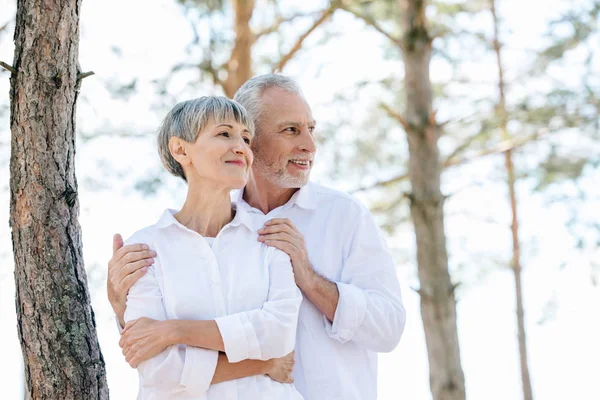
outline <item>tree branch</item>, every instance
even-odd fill
[[[17,74],[17,70],[15,68],[8,64],[4,62],[0,61],[0,66],[7,70],[8,71],[12,73],[10,74]]]
[[[87,72],[78,74],[77,78],[77,82],[79,82],[84,79],[95,74],[93,71],[91,71]]]
[[[331,6],[323,11],[320,16],[305,33],[301,35],[288,53],[283,56],[277,64],[272,70],[273,72],[278,71],[282,71],[285,66],[292,58],[301,48],[305,39],[331,16],[335,10],[335,6]]]
[[[410,133],[412,129],[411,128],[410,124],[406,121],[402,115],[395,111],[388,105],[384,103],[380,103],[380,107],[392,118],[399,122],[407,133]]]
[[[285,18],[280,16],[269,26],[262,29],[254,33],[253,42],[257,42],[260,37],[276,32],[282,24],[291,22],[296,19],[311,16],[319,15],[322,13],[317,11],[318,12],[304,13],[297,13]]]
[[[339,8],[353,15],[357,18],[360,19],[369,26],[370,26],[380,33],[386,37],[394,44],[398,46],[402,45],[401,39],[394,36],[381,27],[372,17],[363,14],[344,5],[340,5]]]
[[[459,158],[448,157],[442,164],[442,169],[466,164],[477,159],[490,155],[503,153],[522,146],[547,134],[548,130],[543,130],[527,137],[503,141],[492,147],[487,149],[484,149],[470,156]],[[408,172],[403,174],[389,179],[379,181],[367,186],[359,187],[351,192],[354,193],[392,185],[393,184],[403,181],[409,178]]]
[[[5,25],[0,26],[0,33],[1,33],[7,29],[10,24],[15,20],[13,19],[8,21],[4,24]]]

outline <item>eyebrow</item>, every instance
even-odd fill
[[[216,126],[217,128],[220,127],[224,126],[229,128],[232,129],[233,129],[233,126],[232,125],[223,123],[224,124],[220,124]],[[249,129],[245,128],[243,131],[243,132],[247,132],[250,133]]]
[[[277,126],[280,128],[287,126],[292,126],[297,127],[303,125],[302,123],[291,121],[286,121],[281,123]],[[314,120],[310,121],[308,123],[309,126],[316,126],[316,121]]]

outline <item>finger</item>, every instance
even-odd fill
[[[145,274],[149,267],[143,267],[132,273],[126,276],[117,287],[118,294],[124,297],[127,295],[131,286]]]
[[[288,242],[288,243],[296,248],[299,248],[299,244],[296,238],[295,238],[288,233],[286,232],[283,232],[279,233],[275,233],[264,235],[260,235],[258,239],[260,242],[264,242],[268,240],[278,240]]]
[[[145,258],[140,260],[130,262],[124,265],[116,267],[111,271],[109,271],[109,278],[113,286],[117,286],[121,284],[125,279],[127,277],[132,274],[138,270],[151,265],[155,263],[153,258]]]
[[[112,259],[113,263],[117,263],[120,260],[125,256],[131,252],[138,252],[142,251],[149,250],[149,246],[145,244],[137,243],[138,244],[133,244],[125,245],[122,247],[114,254]]]
[[[121,235],[117,233],[113,237],[113,257],[115,254],[123,245],[124,244],[123,239]]]
[[[273,218],[265,223],[265,226],[267,226],[279,224],[284,224],[289,226],[293,229],[296,229],[295,225],[287,218]]]
[[[261,235],[263,235],[277,233],[286,233],[298,239],[303,238],[299,233],[292,230],[289,226],[281,224],[277,224],[279,225],[273,225],[263,228],[257,231]]]
[[[136,319],[131,321],[130,321],[126,323],[121,333],[122,336],[132,327],[141,319]]]
[[[124,266],[128,264],[133,263],[145,259],[152,258],[156,256],[156,252],[152,250],[146,249],[148,250],[136,251],[132,251],[123,256],[118,264]]]
[[[295,252],[297,249],[296,247],[292,245],[285,241],[277,240],[265,240],[265,244],[269,246],[274,247],[282,251],[291,256],[291,254]]]
[[[140,269],[144,267],[147,267],[155,263],[153,258],[146,258],[141,260],[134,262],[126,264],[122,270],[123,271],[122,276],[123,274],[123,278]]]

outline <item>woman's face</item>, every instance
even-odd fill
[[[197,181],[211,181],[228,189],[239,189],[246,185],[249,171],[253,161],[253,156],[250,146],[252,135],[246,126],[232,120],[218,123],[211,122],[200,132],[194,144],[181,141],[186,156],[178,161],[182,164],[189,185]]]

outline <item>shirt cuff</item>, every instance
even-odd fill
[[[362,290],[353,285],[336,282],[339,294],[338,304],[334,316],[333,324],[323,315],[325,322],[325,328],[329,337],[344,343],[352,339],[354,335],[364,320],[366,313],[366,297]]]
[[[218,360],[218,351],[203,349],[190,346],[186,346],[185,360],[181,376],[180,384],[189,392],[194,393],[204,393],[208,390],[214,376]]]
[[[225,352],[229,362],[233,363],[248,359],[260,359],[261,351],[258,339],[254,329],[247,315],[243,313],[239,313],[217,318],[215,319],[223,339]]]

